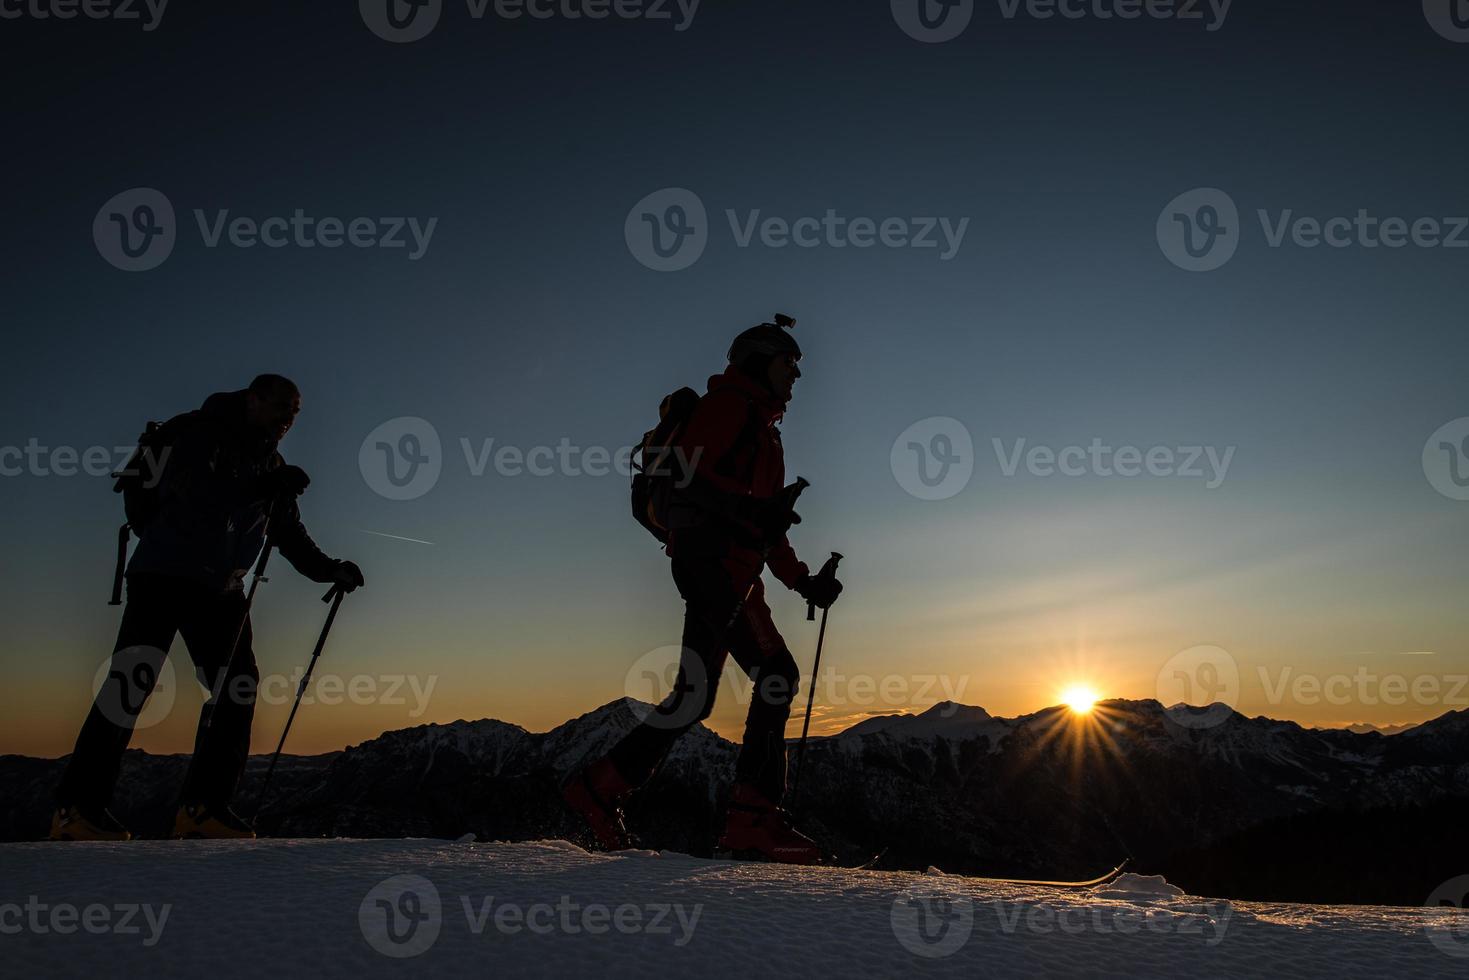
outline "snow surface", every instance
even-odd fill
[[[1132,874],[1111,886],[1080,892],[987,883],[952,875],[798,868],[698,859],[670,853],[590,854],[564,841],[488,844],[429,840],[264,840],[253,842],[162,842],[0,845],[0,957],[13,977],[340,977],[692,977],[702,980],[769,976],[1140,977],[1464,977],[1469,969],[1469,913],[1456,909],[1309,906],[1220,901],[1186,896],[1160,878]]]

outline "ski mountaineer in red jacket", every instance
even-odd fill
[[[672,693],[604,757],[571,776],[563,786],[564,800],[587,822],[601,846],[611,850],[630,847],[621,809],[629,795],[648,781],[677,739],[712,712],[726,655],[731,654],[755,685],[719,848],[788,863],[814,863],[821,857],[817,844],[793,828],[781,804],[786,780],[785,728],[798,687],[799,669],[773,622],[760,575],[766,566],[786,586],[824,610],[835,601],[843,586],[832,576],[812,576],[786,539],[786,530],[800,519],[792,510],[793,490],[785,486],[784,457],[777,424],[782,419],[799,372],[800,348],[785,328],[764,323],[741,333],[729,349],[727,370],[708,380],[708,394],[701,398],[676,441],[679,457],[694,466],[694,477],[669,505],[669,553],[674,581],[686,605],[680,670]]]

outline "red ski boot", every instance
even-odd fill
[[[600,846],[606,850],[621,850],[630,848],[632,843],[623,821],[622,803],[632,789],[608,758],[604,759],[574,773],[562,786],[562,797],[568,807],[586,822]]]
[[[783,863],[809,865],[819,863],[822,854],[816,843],[792,827],[789,815],[750,784],[738,783],[733,789],[727,810],[725,829],[717,845],[720,850],[732,852],[753,852],[767,860]]]

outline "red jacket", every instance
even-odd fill
[[[683,459],[695,464],[696,478],[722,493],[734,496],[774,497],[781,492],[786,484],[783,451],[777,424],[786,408],[773,394],[732,365],[721,374],[709,377],[707,395],[702,398],[683,430],[677,444]],[[799,560],[785,535],[769,549],[768,568],[789,588],[809,572],[807,565]],[[740,540],[728,540],[724,563],[733,572],[753,579],[760,571],[760,550]],[[669,554],[675,554],[681,538],[697,532],[687,529],[671,532]],[[755,528],[745,527],[752,537]]]

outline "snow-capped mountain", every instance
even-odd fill
[[[1086,717],[1059,706],[1013,719],[994,718],[981,708],[945,703],[918,714],[870,718],[836,736],[810,740],[795,811],[799,823],[837,855],[859,860],[886,848],[885,866],[1011,876],[1070,877],[1091,875],[1130,856],[1200,894],[1414,904],[1452,873],[1469,873],[1469,711],[1452,713],[1391,738],[1240,715],[1219,704],[1206,709],[1165,708],[1155,701],[1103,701]],[[542,734],[491,719],[394,731],[335,754],[284,759],[258,825],[277,836],[438,837],[520,840],[559,836],[585,842],[585,832],[559,803],[558,781],[582,761],[600,756],[649,709],[638,702],[618,700]],[[700,725],[679,742],[659,774],[629,808],[629,824],[647,846],[708,855],[712,850],[737,747]],[[167,826],[185,759],[129,752],[114,812],[145,835],[161,835]],[[25,840],[43,836],[59,761],[0,758],[0,837]],[[250,815],[265,759],[254,758],[237,807]]]

